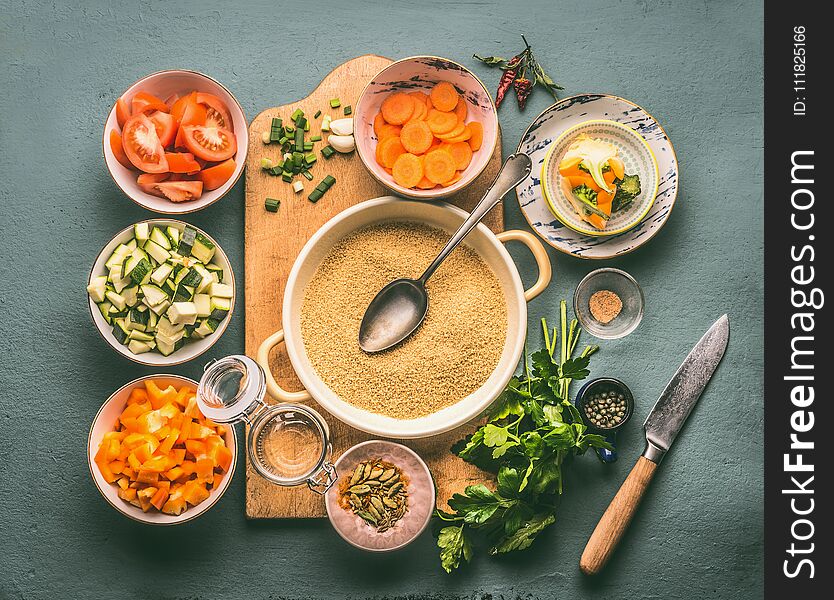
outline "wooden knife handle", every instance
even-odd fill
[[[580,568],[584,574],[591,575],[598,573],[604,566],[612,554],[632,519],[639,505],[643,495],[654,475],[657,464],[646,458],[641,456],[611,502],[595,528],[585,548],[580,560]]]

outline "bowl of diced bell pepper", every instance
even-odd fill
[[[203,514],[219,500],[228,488],[235,468],[237,439],[233,427],[212,422],[201,414],[196,403],[197,382],[175,375],[150,375],[129,382],[113,393],[101,407],[93,421],[88,440],[88,461],[93,481],[106,501],[119,512],[136,521],[156,525],[175,525],[189,521]]]

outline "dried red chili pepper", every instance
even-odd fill
[[[505,70],[499,82],[495,101],[496,107],[500,106],[506,93],[513,83],[517,73],[516,69]]]
[[[522,111],[525,107],[526,103],[528,97],[532,91],[532,82],[528,79],[524,77],[520,77],[514,80],[513,85],[514,89],[515,89],[519,107]]]

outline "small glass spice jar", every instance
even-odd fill
[[[604,462],[613,462],[617,460],[616,445],[616,433],[632,416],[634,409],[634,397],[627,385],[618,379],[607,377],[592,379],[581,387],[576,396],[575,404],[585,424],[594,432],[605,436],[607,441],[616,449],[612,451],[605,449],[596,449],[598,457]]]
[[[197,391],[197,403],[203,415],[215,422],[226,424],[245,422],[250,426],[246,442],[248,457],[257,472],[270,482],[287,487],[307,484],[311,490],[323,495],[337,480],[336,470],[331,461],[332,448],[328,425],[319,413],[307,406],[288,403],[269,405],[264,401],[266,390],[266,379],[264,371],[256,361],[244,355],[233,355],[207,363]]]

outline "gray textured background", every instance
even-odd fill
[[[68,8],[60,2],[0,2],[0,354],[2,362],[0,404],[0,598],[272,598],[391,597],[420,593],[445,598],[754,598],[762,596],[762,185],[762,7],[755,1],[696,2],[644,0],[516,3],[502,2],[341,2],[328,9],[313,2],[202,3],[84,2],[84,8]],[[324,521],[247,522],[244,517],[244,477],[241,469],[221,503],[191,525],[159,529],[132,523],[107,506],[91,483],[85,459],[86,432],[99,405],[118,385],[151,371],[120,358],[105,345],[91,326],[84,289],[88,268],[102,245],[120,228],[151,215],[126,200],[107,175],[101,156],[102,123],[118,94],[143,74],[171,66],[197,69],[218,78],[234,91],[250,119],[264,108],[305,96],[329,70],[350,57],[370,52],[395,58],[426,52],[461,60],[494,87],[499,74],[470,60],[471,53],[513,55],[523,31],[566,94],[609,91],[639,103],[660,119],[675,145],[682,168],[682,191],[668,225],[650,244],[629,256],[609,263],[632,272],[646,289],[646,318],[638,331],[622,341],[606,342],[592,364],[593,374],[622,377],[637,397],[637,417],[621,438],[622,461],[603,467],[591,455],[577,460],[567,472],[566,492],[558,521],[529,551],[507,559],[482,557],[451,578],[440,570],[433,538],[427,534],[399,555],[381,557],[362,554],[343,543]],[[642,448],[638,425],[686,352],[716,317],[729,311],[733,335],[725,361],[675,448],[663,464],[632,527],[603,576],[588,581],[576,566],[587,536]],[[219,239],[243,278],[243,181],[222,202],[187,218]],[[552,253],[556,278],[548,291],[531,305],[530,319],[556,315],[557,304],[594,265]],[[500,110],[506,152],[512,151],[528,122],[551,102],[544,92],[536,92],[522,115],[511,98]],[[243,313],[239,311],[211,357],[243,351]],[[526,226],[514,199],[504,206],[508,227]],[[525,282],[533,279],[533,266],[523,250],[514,250]],[[197,378],[202,360],[172,370]]]

